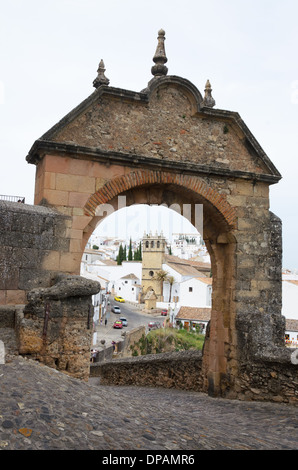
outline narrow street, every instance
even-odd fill
[[[140,326],[145,326],[147,332],[148,323],[151,321],[158,321],[162,326],[164,321],[165,317],[156,314],[152,315],[142,312],[142,306],[129,303],[121,303],[117,302],[110,296],[110,304],[108,307],[106,315],[107,321],[106,325],[104,321],[99,324],[96,329],[97,335],[95,348],[99,350],[103,347],[101,341],[105,339],[105,347],[109,347],[112,343],[112,341],[118,342],[121,338],[124,332],[132,330]],[[125,317],[127,321],[127,326],[120,329],[113,328],[113,323],[121,318],[119,317]],[[111,311],[114,304],[121,308],[121,313],[115,313]]]

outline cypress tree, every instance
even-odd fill
[[[133,259],[132,250],[132,242],[130,237],[129,249],[128,254],[128,261],[131,261]]]
[[[123,256],[123,250],[122,243],[119,248],[119,250],[117,258],[117,265],[121,265],[122,264]]]

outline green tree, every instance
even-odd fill
[[[123,248],[121,243],[120,245],[117,257],[117,265],[121,265],[123,260]]]
[[[169,298],[169,302],[171,302],[172,289],[173,285],[175,282],[175,278],[172,276],[167,276],[167,279],[166,279],[170,285]]]
[[[128,254],[128,261],[131,261],[133,259],[132,248],[132,241],[130,237],[129,249]]]
[[[141,242],[139,242],[139,246],[138,247],[134,252],[133,259],[136,261],[142,261],[142,247]]]
[[[161,271],[157,271],[154,277],[154,279],[160,282],[160,286],[161,296],[163,296],[163,283],[167,280],[168,274],[168,272],[163,270],[159,270]]]

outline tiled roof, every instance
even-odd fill
[[[298,333],[298,320],[288,319],[286,319],[286,330],[291,331],[297,331]]]
[[[167,262],[166,264],[170,267],[175,270],[179,273],[186,276],[190,276],[194,277],[198,275],[198,271],[194,268],[191,266],[186,265],[178,263]]]
[[[133,279],[138,280],[138,279],[137,275],[136,277],[134,273],[129,273],[131,274],[126,275],[120,278],[123,279]]]
[[[298,280],[293,280],[287,279],[284,281],[289,282],[290,282],[290,283],[295,285],[298,286]]]
[[[181,307],[175,319],[191,320],[204,321],[209,321],[211,317],[211,308],[205,307],[207,308],[187,307]]]
[[[208,277],[196,277],[197,281],[198,279],[199,281],[209,285],[212,285],[212,278]]]

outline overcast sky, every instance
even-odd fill
[[[297,0],[157,0],[43,0],[0,0],[0,130],[0,155],[1,159],[0,194],[25,196],[28,204],[33,204],[35,167],[26,163],[25,158],[33,142],[94,91],[92,84],[100,59],[104,60],[110,85],[135,91],[143,90],[151,78],[152,59],[157,45],[157,33],[160,28],[165,29],[169,75],[177,75],[189,80],[203,93],[206,80],[210,79],[217,108],[238,112],[266,153],[283,176],[282,182],[271,186],[271,210],[283,220],[284,266],[298,268],[297,231],[298,157],[297,153],[298,97],[298,4]]]

